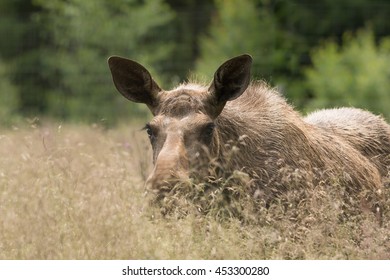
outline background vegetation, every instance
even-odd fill
[[[254,58],[253,76],[257,79],[263,79],[278,87],[294,105],[304,111],[324,106],[328,107],[350,105],[366,108],[389,117],[390,98],[388,93],[390,56],[389,36],[390,23],[387,17],[390,12],[390,3],[386,0],[321,0],[317,1],[299,0],[255,0],[229,1],[124,0],[107,1],[57,0],[0,0],[0,86],[1,110],[2,124],[8,124],[21,117],[44,117],[83,122],[102,122],[112,124],[124,118],[144,118],[147,112],[142,106],[128,103],[114,90],[106,63],[107,56],[114,54],[129,57],[146,65],[165,88],[169,88],[193,74],[204,79],[210,79],[217,66],[230,57],[243,53],[250,53]]]

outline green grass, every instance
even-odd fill
[[[0,259],[390,259],[390,212],[385,208],[383,226],[379,227],[373,215],[349,215],[347,219],[338,199],[340,195],[337,186],[321,185],[311,189],[293,190],[267,208],[255,202],[247,190],[247,178],[241,174],[229,185],[236,198],[228,202],[221,197],[221,188],[201,196],[204,190],[201,184],[194,185],[187,194],[182,190],[162,202],[171,207],[168,215],[161,215],[161,207],[150,204],[142,184],[151,169],[151,156],[147,139],[137,126],[126,127],[122,126],[108,131],[94,126],[49,125],[0,131]],[[390,205],[390,192],[388,186],[385,191],[387,200],[385,204]]]

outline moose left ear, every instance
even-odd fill
[[[113,81],[118,91],[126,98],[134,102],[146,104],[152,112],[153,114],[158,104],[158,93],[162,90],[152,78],[148,70],[137,62],[124,58],[116,56],[111,56],[108,60],[109,67],[112,75]]]
[[[250,82],[251,74],[252,56],[245,54],[244,55],[238,56],[231,59],[222,64],[217,70],[214,75],[214,78],[209,88],[209,92],[211,95],[211,101],[216,108],[216,112],[214,112],[217,116],[221,112],[227,101],[233,100],[240,96],[246,89]]]

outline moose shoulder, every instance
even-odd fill
[[[123,58],[114,56],[109,58],[108,62],[116,89],[130,101],[147,104],[154,117],[145,127],[153,149],[154,168],[146,183],[147,189],[160,193],[168,192],[175,183],[203,172],[198,161],[215,159],[220,162],[224,162],[229,149],[226,144],[239,139],[243,142],[237,154],[230,162],[226,171],[235,169],[244,170],[249,174],[254,174],[255,189],[259,190],[267,197],[273,197],[288,187],[286,181],[281,179],[280,170],[287,168],[291,170],[306,170],[310,174],[318,173],[323,177],[335,176],[349,193],[360,196],[361,203],[375,212],[380,204],[381,192],[390,163],[390,127],[382,118],[360,109],[346,108],[318,111],[304,118],[297,112],[273,89],[262,82],[250,82],[250,74],[252,59],[250,55],[241,55],[225,62],[216,71],[209,86],[192,83],[182,84],[170,91],[166,91],[160,88],[145,68],[136,62]],[[305,177],[308,186],[313,185],[317,177]]]

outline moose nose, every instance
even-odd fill
[[[151,174],[148,178],[145,184],[146,190],[153,193],[157,194],[161,194],[169,192],[175,184],[188,180],[189,176],[188,177],[188,172],[183,169],[178,169],[174,170],[166,167],[166,166],[160,168],[156,166]]]
[[[188,167],[189,164],[184,145],[181,141],[172,141],[173,139],[167,139],[167,140],[159,154],[155,163],[155,167],[147,180],[145,184],[147,190],[152,192],[159,193],[169,192],[176,183],[188,180],[189,176]]]

